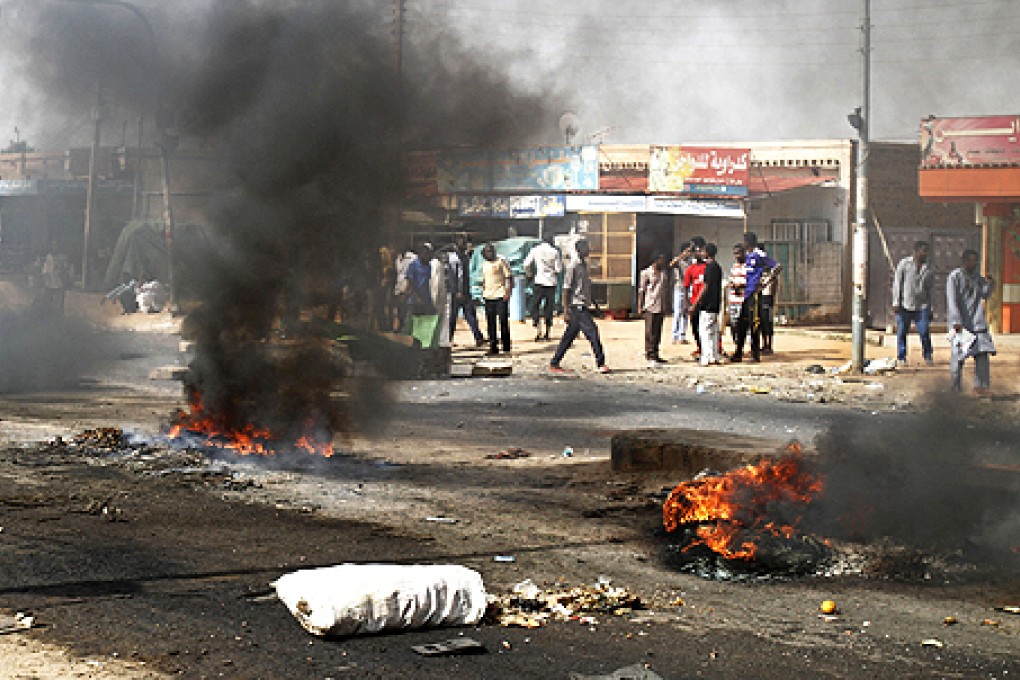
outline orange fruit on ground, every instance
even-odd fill
[[[837,608],[836,604],[832,599],[828,599],[823,601],[820,605],[820,609],[823,614],[831,615],[836,612]]]

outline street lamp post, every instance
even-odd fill
[[[851,125],[857,129],[859,138],[857,158],[856,189],[856,207],[852,245],[852,331],[851,335],[852,349],[851,362],[853,371],[861,372],[864,367],[864,356],[867,308],[866,301],[868,265],[868,171],[870,108],[870,0],[863,0],[862,47],[862,60],[863,82],[862,105],[848,117]]]

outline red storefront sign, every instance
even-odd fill
[[[750,173],[750,150],[715,147],[669,146],[652,146],[649,166],[649,192],[678,192],[700,194],[747,195]]]
[[[995,116],[922,119],[920,126],[921,168],[955,167],[1020,164],[1020,116]]]

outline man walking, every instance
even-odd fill
[[[534,271],[531,314],[536,333],[535,341],[549,340],[555,302],[555,296],[559,275],[562,270],[562,261],[559,249],[554,244],[554,236],[549,234],[543,242],[530,250],[524,261],[523,265],[526,272]],[[543,336],[539,323],[540,315],[540,308],[543,304],[545,331]]]
[[[730,270],[727,298],[727,303],[731,336],[735,346],[735,352],[739,353],[745,341],[745,337],[740,335],[741,327],[739,322],[741,314],[746,286],[745,250],[742,243],[733,245],[732,252],[734,260]]]
[[[921,342],[923,359],[928,365],[932,364],[933,354],[930,330],[934,276],[933,272],[927,261],[928,255],[928,244],[924,241],[915,241],[912,256],[905,257],[897,264],[892,285],[892,303],[897,322],[897,360],[900,365],[907,364],[907,336],[910,330],[911,323],[915,323]]]
[[[767,284],[771,277],[778,275],[782,268],[780,264],[769,257],[765,251],[758,247],[758,240],[755,233],[749,231],[744,234],[745,266],[746,277],[745,294],[740,316],[738,332],[738,341],[750,334],[751,355],[750,360],[754,362],[760,362],[761,320],[762,315],[761,302],[761,293],[762,283]],[[741,341],[730,361],[737,362],[742,360],[743,345]]]
[[[962,254],[962,266],[951,272],[947,279],[947,322],[951,329],[951,370],[952,388],[957,391],[962,390],[962,371],[965,360],[969,357],[974,357],[975,371],[974,394],[987,395],[990,391],[990,367],[989,356],[996,353],[988,327],[983,302],[990,296],[994,286],[994,279],[990,276],[981,276],[978,272],[979,257],[976,251],[968,249]]]
[[[480,331],[474,303],[471,297],[470,284],[470,253],[467,246],[467,238],[466,234],[461,233],[454,236],[454,251],[450,254],[452,274],[450,283],[451,303],[451,308],[449,330],[450,339],[452,344],[458,318],[462,310],[465,319],[474,337],[476,347],[482,347],[484,339]]]
[[[665,264],[665,255],[660,253],[655,255],[651,264],[641,272],[638,289],[638,307],[644,316],[645,326],[645,354],[649,368],[655,368],[667,362],[661,358],[659,351],[662,327],[667,303],[668,279]]]
[[[691,246],[688,241],[681,244],[679,254],[671,260],[669,264],[673,277],[674,284],[673,301],[673,315],[672,338],[673,344],[688,344],[686,336],[689,320],[689,311],[688,291],[684,284],[684,274],[691,261]]]
[[[721,364],[721,358],[718,350],[720,338],[719,318],[722,293],[722,282],[723,276],[722,269],[716,260],[717,246],[713,242],[705,245],[705,261],[704,288],[695,305],[698,310],[699,324],[702,352],[700,359],[702,365]]]
[[[560,374],[566,371],[560,367],[561,360],[579,333],[583,333],[591,345],[596,361],[597,370],[601,373],[609,373],[610,369],[605,364],[605,356],[597,327],[594,322],[590,309],[592,301],[591,292],[591,281],[587,263],[590,247],[587,240],[581,239],[575,243],[576,255],[566,268],[563,287],[564,303],[564,315],[567,326],[550,364],[550,372]]]
[[[482,278],[483,286],[482,296],[484,301],[489,342],[488,355],[498,355],[500,343],[497,338],[497,320],[499,325],[499,338],[504,352],[508,354],[511,350],[508,303],[510,298],[513,284],[511,271],[505,259],[498,257],[492,244],[488,242],[483,248]]]

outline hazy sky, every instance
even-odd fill
[[[427,75],[438,60],[446,60],[444,37],[466,42],[483,62],[521,86],[556,92],[581,119],[584,135],[604,130],[607,143],[680,143],[685,141],[764,140],[853,137],[845,116],[861,101],[861,0],[558,0],[407,0],[405,65],[409,78]],[[872,138],[884,140],[914,140],[922,116],[1020,113],[1020,3],[1016,0],[872,0]],[[44,148],[70,138],[82,144],[90,129],[87,109],[57,112],[26,76],[34,69],[22,43],[12,39],[24,28],[17,9],[54,0],[0,0],[0,145],[13,138],[16,124],[32,145]],[[137,0],[137,4],[150,12],[164,52],[176,34],[168,18],[204,3],[199,0],[169,4]],[[393,1],[353,0],[377,12],[380,33],[389,32]],[[546,121],[535,121],[540,137],[554,144],[558,139],[555,114]],[[132,19],[111,21],[111,41],[120,40]],[[104,136],[120,136],[121,127],[104,131]],[[100,10],[112,16],[123,10],[107,7]],[[351,0],[331,0],[342,6]]]

